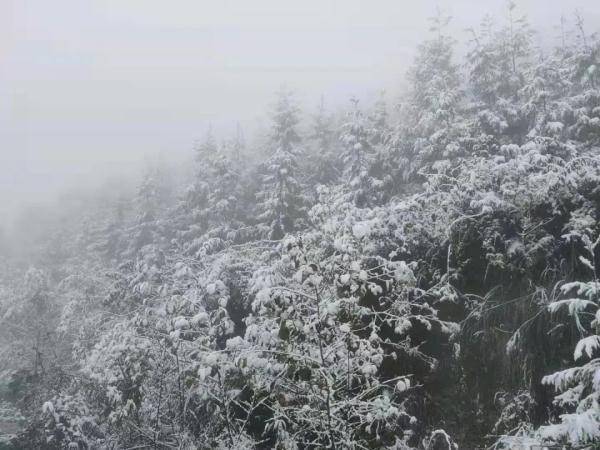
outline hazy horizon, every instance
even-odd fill
[[[137,172],[141,161],[158,156],[179,161],[188,156],[195,140],[201,138],[210,123],[219,135],[234,129],[239,121],[248,135],[260,128],[274,93],[283,82],[297,91],[306,115],[313,112],[322,93],[332,109],[345,105],[351,95],[372,96],[384,88],[391,104],[418,44],[427,36],[428,20],[438,6],[453,17],[451,27],[462,42],[468,38],[463,29],[477,25],[486,12],[502,18],[505,1],[382,1],[376,6],[364,1],[324,1],[284,2],[269,0],[255,2],[227,1],[218,3],[182,1],[176,3],[129,1],[54,2],[9,0],[0,6],[0,96],[5,100],[0,105],[0,225],[10,223],[15,212],[30,204],[45,203],[72,186],[82,189],[103,183],[109,176]],[[600,25],[600,4],[592,1],[554,2],[527,0],[518,2],[520,9],[541,33],[552,33],[562,14],[570,18],[574,9],[580,9],[591,31]]]

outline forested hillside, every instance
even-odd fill
[[[147,170],[133,195],[101,192],[86,202],[59,210],[53,224],[26,242],[28,252],[10,251],[10,236],[2,246],[8,256],[0,261],[0,430],[5,430],[3,449],[429,449],[521,448],[522,443],[567,443],[573,448],[600,449],[600,42],[580,17],[559,23],[557,39],[547,38],[540,49],[526,20],[512,4],[505,19],[485,19],[459,43],[447,32],[448,19],[438,15],[406,76],[408,89],[400,99],[382,97],[371,105],[351,98],[344,113],[329,110],[325,99],[311,111],[300,111],[296,94],[283,88],[274,96],[267,139],[243,137],[241,131],[223,139],[210,132],[194,151],[194,170],[190,179],[160,164]]]

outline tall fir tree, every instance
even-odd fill
[[[339,159],[335,139],[333,115],[326,109],[324,97],[321,96],[317,112],[313,117],[312,130],[310,138],[312,144],[311,149],[310,156],[307,163],[307,171],[309,178],[310,185],[325,184],[330,184],[336,181],[340,174]]]
[[[455,41],[447,31],[451,18],[438,11],[437,15],[430,19],[431,25],[430,29],[431,37],[420,45],[414,63],[407,73],[411,88],[409,94],[401,108],[402,124],[392,138],[392,145],[399,147],[397,151],[403,179],[409,180],[422,171],[429,173],[433,171],[442,172],[447,168],[448,160],[456,158],[461,153],[462,149],[458,142],[461,132],[460,125],[460,108],[461,92],[459,67],[454,61],[454,51]]]
[[[303,156],[304,152],[300,147],[301,139],[297,131],[299,120],[299,110],[292,93],[284,88],[278,94],[272,113],[272,128],[268,144],[268,158],[260,169],[262,181],[257,197],[259,201],[259,221],[267,225],[269,238],[276,239],[281,239],[284,235],[297,229],[298,223],[304,216],[305,207],[303,198],[299,159]]]

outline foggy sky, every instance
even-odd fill
[[[219,1],[191,0],[0,0],[0,227],[17,208],[38,201],[46,201],[68,185],[95,183],[113,173],[134,173],[144,155],[160,153],[165,159],[180,159],[204,133],[209,122],[218,130],[232,129],[238,119],[248,132],[260,125],[274,92],[283,83],[297,90],[306,107],[313,109],[323,92],[333,108],[346,102],[350,95],[373,95],[381,89],[396,93],[416,46],[427,34],[427,19],[438,5],[454,17],[452,25],[458,40],[466,40],[465,27],[476,26],[486,12],[503,19],[505,0],[369,0],[223,0]],[[519,6],[535,27],[550,36],[562,13],[570,18],[575,7],[580,10],[590,31],[600,29],[600,0],[521,0]]]

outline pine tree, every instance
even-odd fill
[[[240,181],[241,157],[240,153],[242,143],[236,139],[231,144],[223,143],[207,162],[206,176],[209,181],[209,192],[207,200],[207,210],[206,214],[212,227],[234,228],[239,225],[241,209],[240,201],[241,191]]]
[[[507,16],[505,25],[499,30],[495,29],[493,20],[488,16],[483,20],[479,32],[472,30],[471,48],[467,56],[467,63],[471,91],[479,109],[478,118],[483,132],[496,138],[496,144],[500,145],[508,142],[522,144],[528,132],[531,113],[524,105],[522,90],[526,85],[531,66],[532,32],[525,16],[517,16],[516,4],[509,0],[507,4]]]
[[[453,52],[455,41],[448,35],[446,30],[451,18],[438,13],[438,15],[430,19],[431,23],[430,31],[434,36],[419,46],[417,57],[408,75],[411,85],[411,94],[410,101],[411,111],[416,114],[415,121],[420,131],[424,134],[432,134],[439,125],[447,125],[452,119],[456,113],[460,91],[460,78],[457,65],[453,61]]]
[[[352,108],[348,115],[347,121],[341,127],[340,138],[343,148],[341,156],[343,164],[343,174],[350,191],[351,200],[358,206],[367,206],[378,199],[379,181],[373,178],[370,172],[375,156],[374,151],[369,141],[369,137],[367,121],[363,113],[358,106],[358,99],[351,99]]]
[[[299,122],[299,110],[291,92],[283,89],[278,93],[272,114],[272,130],[269,141],[269,156],[261,168],[262,182],[257,197],[259,201],[259,220],[267,225],[270,238],[275,239],[280,239],[287,233],[294,231],[297,227],[304,214],[304,199],[302,198],[299,168],[299,159],[304,154],[299,145],[301,141],[297,131],[297,126]]]
[[[195,166],[194,180],[188,191],[186,200],[187,208],[191,209],[193,213],[195,223],[205,226],[205,218],[203,212],[207,205],[210,188],[210,176],[211,164],[217,153],[217,144],[212,131],[212,127],[209,127],[203,141],[196,147],[194,152]]]
[[[165,169],[160,166],[153,166],[151,165],[146,168],[141,181],[138,187],[134,203],[136,215],[133,226],[130,228],[128,238],[130,243],[128,251],[128,256],[133,256],[143,247],[149,244],[163,245],[164,236],[160,233],[164,224],[160,223],[170,197],[170,188],[166,176]]]
[[[600,40],[597,34],[588,34],[582,17],[576,14],[575,23],[575,32],[576,38],[566,59],[570,70],[570,79],[573,89],[570,102],[573,113],[566,117],[569,121],[567,130],[572,138],[582,141],[588,141],[596,144],[600,141],[597,136],[600,131],[600,103],[599,98],[600,80]]]
[[[121,194],[115,201],[110,215],[102,232],[102,236],[97,249],[109,260],[120,260],[125,244],[126,211],[127,201]]]
[[[312,143],[310,157],[308,162],[306,171],[309,175],[309,185],[326,184],[331,184],[335,182],[339,176],[340,169],[338,156],[336,152],[338,150],[335,141],[335,134],[333,128],[333,117],[326,109],[324,99],[322,95],[317,112],[313,118],[313,128],[310,137]]]
[[[178,241],[187,252],[194,252],[199,245],[197,241],[205,234],[209,227],[207,211],[210,192],[211,176],[211,163],[216,157],[217,145],[210,125],[202,141],[194,146],[193,161],[193,170],[192,179],[175,209],[176,215],[173,226],[177,229]]]
[[[578,281],[567,283],[561,286],[561,293],[565,298],[556,300],[548,305],[548,309],[555,315],[565,309],[574,322],[580,336],[573,353],[574,366],[544,377],[542,383],[553,387],[558,392],[553,403],[561,410],[560,418],[556,424],[545,425],[538,430],[544,440],[551,442],[567,443],[580,446],[592,446],[600,444],[600,310],[599,297],[600,287],[597,277],[596,248],[600,241],[589,235],[591,230],[588,228],[582,231],[571,231],[566,238],[578,240],[583,244],[584,254],[579,256],[580,260],[593,275],[591,281]]]
[[[389,137],[390,127],[388,110],[384,91],[381,91],[367,118],[369,139],[370,143],[373,147],[383,146]]]
[[[400,163],[405,165],[402,176],[407,180],[420,170],[428,172],[433,171],[443,172],[446,168],[448,160],[460,156],[461,146],[458,142],[461,130],[458,124],[460,120],[459,114],[461,93],[459,69],[453,60],[454,39],[449,36],[446,29],[451,19],[440,12],[430,20],[432,37],[420,45],[414,62],[408,73],[410,91],[402,112],[404,121],[393,140],[395,144],[401,146],[399,150]]]

